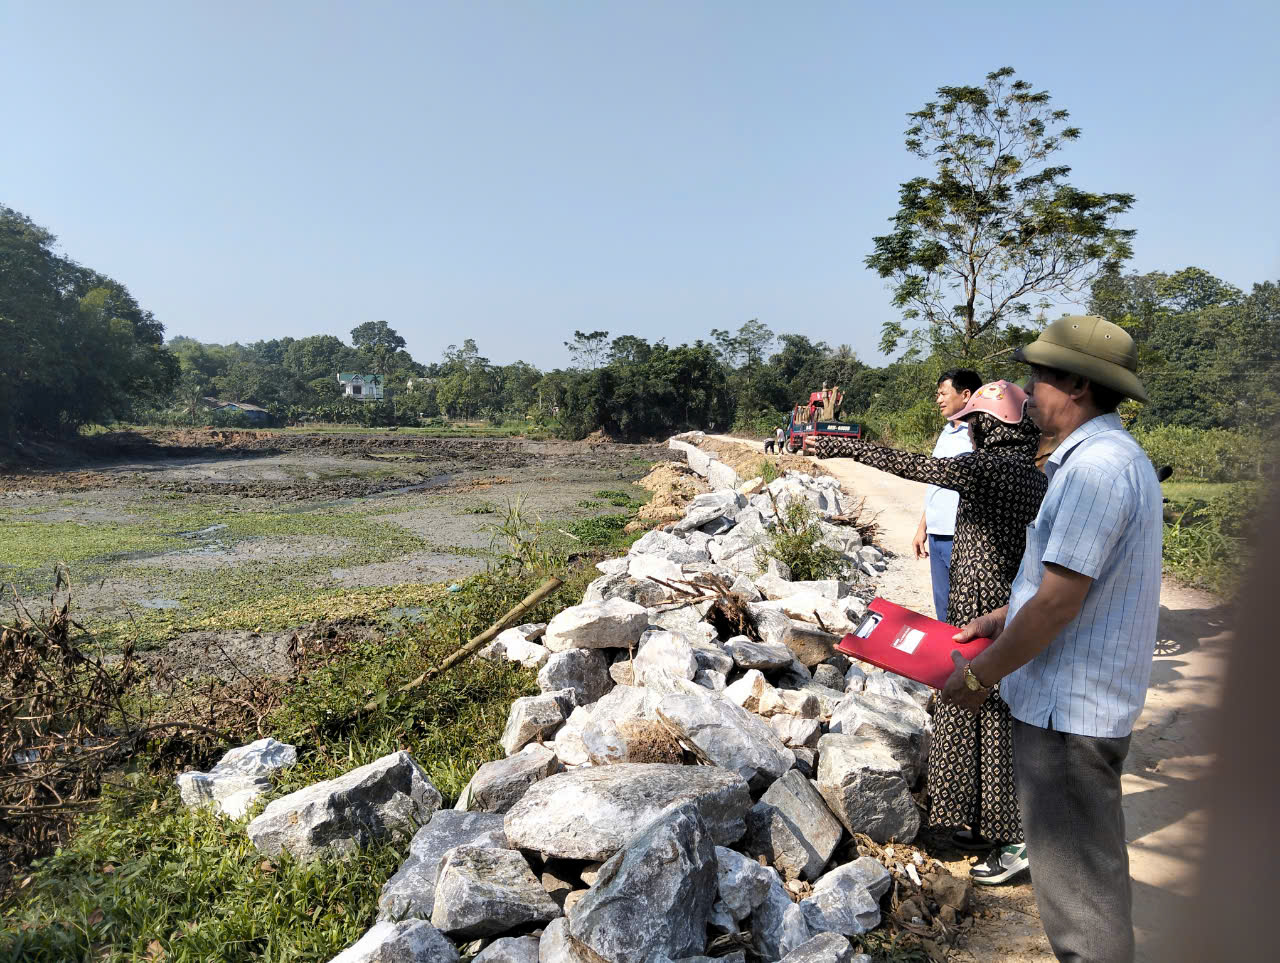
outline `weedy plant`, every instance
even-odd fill
[[[771,557],[790,566],[793,579],[799,581],[843,577],[846,569],[846,561],[840,553],[824,543],[824,535],[815,512],[808,503],[800,499],[789,500],[784,510],[778,510],[777,503],[770,494],[778,519],[772,534],[757,551],[756,560],[763,570]]]

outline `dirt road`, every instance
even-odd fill
[[[1232,636],[1227,624],[1228,609],[1219,598],[1165,580],[1162,586],[1159,637],[1146,705],[1135,729],[1123,779],[1126,828],[1134,889],[1134,912],[1139,961],[1162,961],[1170,956],[1165,941],[1173,923],[1193,912],[1194,875],[1205,837],[1204,786],[1213,756],[1213,734]],[[877,588],[882,596],[928,613],[932,608],[928,560],[915,560],[910,544],[923,506],[924,485],[896,478],[846,459],[826,459],[822,463],[850,492],[867,498],[867,507],[879,514],[882,547],[895,555]],[[996,960],[1018,963],[1054,960],[1034,907],[1033,883],[979,893],[990,917],[978,921],[953,960]]]

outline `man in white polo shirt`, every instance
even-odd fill
[[[916,558],[930,558],[934,604],[938,620],[946,620],[949,595],[951,559],[959,492],[931,485],[927,489],[925,505],[913,543]],[[971,396],[983,383],[977,372],[969,369],[954,368],[943,372],[937,383],[936,402],[943,417],[947,419],[964,408]],[[937,438],[932,457],[951,457],[972,452],[972,445],[966,421],[948,422]]]
[[[1114,412],[1124,396],[1145,402],[1146,392],[1136,374],[1137,348],[1125,330],[1097,316],[1068,316],[1049,324],[1039,338],[1014,356],[1032,366],[1027,385],[1030,415],[1044,432],[1063,439],[1044,467],[1050,481],[1038,515],[1027,531],[1026,549],[1006,607],[967,624],[956,636],[957,642],[985,636],[996,640],[970,662],[953,652],[957,668],[941,693],[942,699],[976,711],[997,681],[1012,714],[1015,779],[1027,848],[1035,854],[1033,885],[1044,929],[1059,960],[1095,963],[1131,963],[1134,953],[1130,881],[1122,807],[1121,774],[1133,727],[1145,701],[1155,645],[1161,580],[1162,498],[1154,467]]]

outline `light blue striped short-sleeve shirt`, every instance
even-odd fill
[[[1145,702],[1156,639],[1162,565],[1162,494],[1149,458],[1113,413],[1091,419],[1067,437],[1046,463],[1049,486],[1036,519],[1028,526],[1025,552],[1011,591],[1008,620],[1035,595],[1042,582],[1045,562],[1059,565],[1093,579],[1079,615],[1035,658],[1001,681],[1001,694],[1016,719],[1040,727],[1094,737],[1128,736]]]

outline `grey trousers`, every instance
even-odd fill
[[[1122,808],[1121,772],[1131,738],[1095,738],[1041,728],[1013,719],[1013,744],[1016,787],[1035,895],[1043,927],[1058,960],[1071,963],[1132,963],[1134,956],[1130,877]]]

